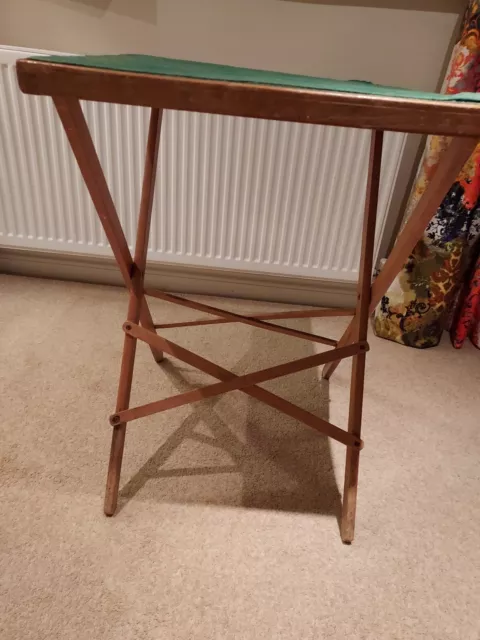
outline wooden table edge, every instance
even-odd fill
[[[26,94],[73,97],[85,100],[224,115],[306,123],[427,134],[480,137],[480,103],[436,101],[328,91],[270,85],[265,85],[130,72],[47,62],[42,60],[22,59],[17,62],[17,74],[21,90]]]

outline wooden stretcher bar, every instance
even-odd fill
[[[294,337],[305,339],[315,342],[332,346],[337,346],[337,341],[332,339],[302,331],[276,325],[251,317],[244,316],[230,312],[208,305],[177,296],[148,287],[145,291],[146,295],[160,299],[193,309],[213,314],[229,321],[243,323],[258,328],[264,329]]]
[[[331,309],[308,309],[300,311],[293,311],[259,314],[246,316],[252,319],[263,320],[278,319],[317,318],[326,317],[355,316],[355,309],[349,309],[333,308]],[[219,324],[236,323],[236,319],[219,318],[217,319],[201,319],[197,320],[162,324],[154,324],[154,329],[162,329],[201,326]]]
[[[253,385],[239,389],[243,392],[286,414],[295,419],[300,421],[323,434],[334,439],[343,444],[359,448],[363,448],[363,441],[309,412],[263,388]],[[144,331],[141,327],[130,325],[136,337],[144,341],[151,346],[157,345],[166,352],[199,370],[223,381],[235,380],[238,376],[231,372],[188,350],[149,331]],[[352,354],[361,349],[355,349],[350,352],[345,351],[344,354]],[[364,343],[361,348],[368,351],[368,344]]]
[[[237,376],[232,380],[186,392],[169,398],[119,412],[110,416],[110,421],[113,426],[120,423],[127,422],[156,413],[235,390],[241,390],[247,387],[280,377],[293,374],[325,363],[337,358],[341,359],[355,355],[360,352],[369,350],[367,341],[351,345],[331,351],[316,354],[241,376]],[[182,360],[191,353],[172,342],[151,334],[137,325],[126,322],[123,327],[126,333],[151,344],[157,344],[163,351],[167,351]],[[353,437],[350,443],[354,444]]]

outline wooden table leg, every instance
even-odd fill
[[[159,109],[152,109],[150,119],[139,217],[134,258],[134,269],[127,316],[127,322],[138,323],[142,312],[142,305],[145,300],[143,286],[146,263],[152,209],[157,165],[162,113]],[[116,511],[126,429],[126,423],[121,423],[113,428],[111,450],[107,477],[104,510],[106,515],[111,516]],[[125,334],[120,378],[117,398],[116,411],[122,411],[128,409],[133,375],[137,339],[131,335]]]
[[[444,197],[478,144],[478,138],[459,137],[452,140],[422,196],[398,238],[384,266],[372,286],[371,298],[369,312],[372,313],[385,294],[413,250],[416,244],[421,238],[428,224],[441,204]],[[354,339],[358,318],[355,317],[339,341],[337,346],[344,346]],[[324,366],[322,374],[323,379],[329,379],[340,362],[336,361]]]
[[[132,287],[132,278],[133,260],[106,181],[91,135],[78,99],[54,96],[53,100],[75,157],[112,250],[119,267],[126,286],[130,291]],[[142,297],[140,316],[141,324],[148,330],[155,331],[147,301]],[[152,354],[157,362],[161,362],[164,358],[162,353],[152,348]]]
[[[367,188],[362,234],[361,253],[357,294],[356,324],[353,332],[356,340],[367,340],[374,244],[383,142],[383,131],[373,131],[371,141]],[[353,451],[348,446],[346,456],[345,477],[341,525],[341,532],[342,540],[349,543],[353,540],[359,463],[359,451]],[[364,384],[365,362],[365,353],[357,353],[352,360],[352,366],[348,428],[349,433],[360,438],[361,430]]]
[[[113,426],[112,438],[106,485],[104,505],[104,511],[107,516],[112,516],[115,512],[117,505],[122,462],[126,432],[126,422]],[[125,335],[116,407],[125,410],[129,407],[137,340],[130,336]],[[129,295],[129,305],[127,318],[136,318],[138,322],[140,316],[141,300],[132,290]]]

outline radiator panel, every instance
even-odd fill
[[[158,261],[355,281],[359,262],[362,211],[364,206],[369,139],[368,131],[192,113],[165,111],[163,123],[149,257]],[[103,255],[111,253],[50,98],[23,95],[18,89],[14,66],[15,54],[0,51],[0,245]],[[134,232],[139,202],[148,122],[148,109],[97,103],[83,103],[84,111],[130,246],[134,245]],[[376,245],[381,237],[405,141],[405,134],[386,133],[384,145]]]

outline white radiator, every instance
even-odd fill
[[[169,262],[348,280],[356,280],[369,143],[369,131],[169,111],[164,114],[149,259]],[[14,65],[15,59],[32,53],[0,47],[0,245],[102,255],[110,252],[51,100],[23,95],[18,89]],[[149,111],[142,108],[94,103],[82,104],[130,246],[134,244],[134,230],[139,201]],[[377,243],[380,240],[405,140],[404,134],[387,133],[383,157]]]

